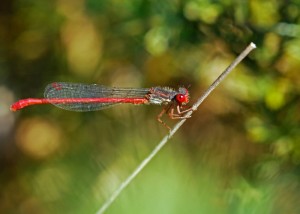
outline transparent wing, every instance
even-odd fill
[[[77,111],[94,111],[103,109],[111,107],[121,103],[123,102],[91,102],[85,101],[91,98],[141,98],[145,96],[150,90],[146,88],[139,89],[125,88],[117,88],[94,84],[71,83],[61,82],[56,82],[50,84],[46,86],[44,93],[44,97],[48,99],[49,102],[58,107],[66,110]],[[76,100],[76,98],[87,98],[82,100],[84,101],[78,102],[61,102],[59,103],[51,101],[58,98],[61,99],[72,99]]]

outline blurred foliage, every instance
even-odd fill
[[[300,58],[300,2],[296,0],[284,1],[272,1],[254,0],[250,1],[174,0],[159,1],[141,0],[60,0],[54,1],[12,0],[0,2],[0,154],[1,174],[0,213],[95,213],[114,190],[150,152],[168,131],[155,120],[161,107],[124,105],[98,112],[79,113],[64,111],[51,106],[34,106],[15,113],[9,111],[9,105],[18,99],[30,97],[42,97],[44,86],[53,81],[83,82],[125,87],[149,87],[157,85],[176,87],[182,85],[189,86],[192,103],[251,41],[259,47],[242,62],[203,104],[186,123],[170,142],[121,195],[106,213],[299,213],[300,189],[300,125],[299,78]],[[168,124],[176,123],[165,118]]]

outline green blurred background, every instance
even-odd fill
[[[156,1],[146,0],[61,0],[52,1],[40,0],[11,0],[0,2],[0,162],[0,213],[95,213],[116,188],[152,150],[168,131],[155,120],[161,106],[141,106],[125,105],[97,112],[77,113],[62,110],[50,105],[29,107],[18,112],[9,112],[9,106],[19,99],[31,97],[42,97],[44,88],[48,83],[59,81],[93,83],[122,87],[181,86],[190,86],[191,103],[199,97],[213,81],[251,41],[259,47],[245,59],[205,101],[201,106],[154,159],[129,186],[108,210],[107,213],[173,213],[300,213],[300,134],[299,88],[300,46],[300,0],[276,1],[253,0],[249,1],[177,0]],[[169,125],[176,123],[165,117]]]

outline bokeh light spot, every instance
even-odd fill
[[[253,23],[258,26],[263,27],[269,27],[275,24],[279,18],[278,9],[278,2],[273,0],[272,1],[256,0],[252,0],[251,2],[250,0],[250,5],[252,17],[251,18]]]
[[[287,96],[288,91],[289,93],[291,86],[290,88],[291,83],[287,80],[283,79],[278,79],[270,88],[267,93],[265,98],[265,102],[267,106],[271,109],[276,110],[283,106],[286,102]]]
[[[27,155],[37,159],[41,159],[46,158],[54,153],[58,150],[60,146],[60,142],[62,137],[61,132],[58,127],[46,120],[41,118],[31,118],[26,120],[22,121],[17,130],[16,137],[16,142],[19,148]]]
[[[0,136],[6,135],[11,129],[13,125],[15,120],[12,112],[10,112],[9,107],[10,105],[13,101],[13,94],[9,89],[4,86],[2,86],[0,85],[0,127]]]
[[[169,34],[166,28],[161,26],[157,26],[159,27],[155,27],[148,32],[145,37],[145,43],[147,50],[148,51],[153,55],[159,55],[163,53],[167,50],[168,46]]]
[[[30,31],[26,31],[22,32],[16,41],[15,44],[15,49],[18,54],[23,58],[27,60],[32,60],[36,59],[42,55],[47,49],[47,42],[44,35],[39,31],[29,30]]]
[[[266,127],[264,123],[261,119],[256,117],[251,117],[253,118],[249,118],[246,122],[246,127],[248,135],[252,141],[257,142],[262,142],[267,139],[269,132],[268,128]]]
[[[212,2],[198,1],[191,1],[187,3],[184,8],[184,15],[190,20],[200,20],[206,23],[211,24],[215,22],[215,21],[218,17],[219,16],[222,9],[218,4],[212,4]]]
[[[87,76],[94,72],[99,62],[101,55],[102,48],[101,47],[101,36],[97,34],[95,27],[86,19],[82,17],[82,19],[75,21],[70,21],[63,27],[62,32],[63,41],[66,46],[67,50],[67,56],[70,67],[72,72],[85,76]]]

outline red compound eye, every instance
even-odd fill
[[[181,104],[181,103],[185,103],[187,100],[185,95],[181,94],[177,94],[176,97],[176,101]]]

